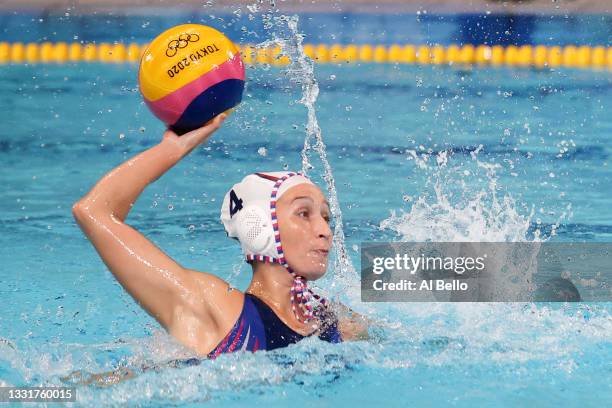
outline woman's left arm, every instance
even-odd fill
[[[338,318],[338,328],[344,341],[350,341],[365,340],[369,339],[369,328],[372,322],[364,316],[354,311],[348,307],[340,303],[334,303],[333,308]]]

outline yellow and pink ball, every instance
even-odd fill
[[[178,134],[182,134],[202,126],[218,114],[229,111],[241,102],[245,78],[245,68],[238,49],[225,35],[211,27],[195,24],[184,24],[167,30],[154,39],[144,52],[139,68],[139,82],[141,93],[151,112]]]

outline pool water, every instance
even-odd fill
[[[78,387],[78,405],[175,405],[242,406],[250,404],[282,407],[297,400],[324,407],[383,406],[525,406],[605,406],[611,403],[612,303],[536,304],[361,303],[359,292],[359,246],[362,241],[547,241],[610,242],[612,236],[610,147],[612,87],[610,72],[389,65],[323,65],[314,67],[320,91],[315,107],[339,199],[350,264],[330,269],[318,288],[380,323],[371,340],[333,345],[311,339],[277,351],[228,355],[188,368],[164,367],[164,362],[189,356],[122,290],[73,221],[69,209],[106,171],[160,140],[164,128],[147,110],[136,87],[137,67],[126,65],[71,64],[0,67],[0,153],[2,161],[0,214],[2,226],[0,288],[3,310],[0,316],[0,385],[58,385],[71,372],[98,373],[124,366],[160,365],[110,388]],[[254,170],[301,169],[307,119],[299,74],[274,67],[248,67],[244,102],[208,144],[198,149],[145,191],[127,220],[185,266],[217,274],[243,290],[251,277],[237,244],[227,238],[219,220],[219,207],[229,186]],[[310,151],[310,175],[324,187],[323,167],[316,151]],[[535,28],[550,38],[565,31],[563,24],[547,31],[545,20]]]

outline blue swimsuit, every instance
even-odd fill
[[[244,301],[244,305],[239,317],[231,330],[209,354],[209,358],[213,359],[224,353],[229,353],[241,350],[255,351],[260,350],[271,350],[287,346],[310,336],[304,336],[294,331],[281,321],[271,308],[254,295],[246,293]],[[314,312],[325,325],[318,336],[322,340],[337,344],[342,341],[338,326],[337,318],[329,311],[323,310],[324,314]]]

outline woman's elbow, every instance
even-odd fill
[[[86,218],[87,209],[85,203],[82,201],[84,200],[80,200],[73,204],[72,209],[72,214],[75,220],[80,223]]]
[[[110,222],[117,221],[109,211],[99,205],[87,195],[72,205],[72,213],[74,218],[81,228],[86,231],[101,225],[106,225]]]
[[[82,225],[96,218],[95,215],[96,212],[88,202],[86,196],[73,204],[72,209],[72,215],[79,225]]]

